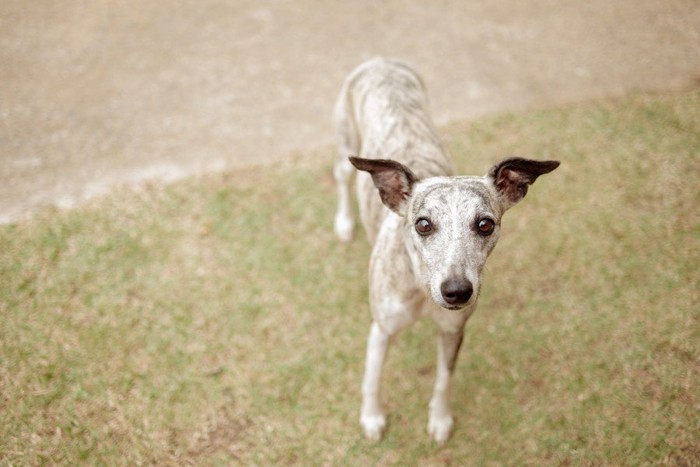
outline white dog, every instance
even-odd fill
[[[386,419],[380,401],[380,379],[385,356],[392,337],[421,317],[430,316],[440,329],[436,382],[430,405],[428,431],[438,443],[443,443],[450,437],[453,421],[449,400],[450,384],[466,321],[475,309],[481,285],[481,274],[487,258],[497,243],[503,213],[522,199],[536,178],[555,169],[560,162],[509,158],[493,166],[485,176],[455,176],[451,160],[441,144],[427,111],[427,99],[422,81],[407,64],[392,60],[374,59],[361,65],[346,78],[335,108],[339,153],[334,173],[338,188],[339,202],[334,229],[341,240],[350,241],[354,227],[349,188],[354,168],[358,168],[357,191],[361,219],[369,240],[374,244],[370,265],[370,303],[373,319],[368,340],[366,366],[362,387],[361,423],[368,438],[379,441],[386,426]]]

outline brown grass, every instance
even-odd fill
[[[647,96],[451,124],[442,133],[464,173],[482,173],[497,159],[510,153],[563,160],[561,168],[535,185],[524,203],[506,216],[501,242],[490,260],[479,310],[468,324],[453,397],[458,427],[444,448],[434,446],[425,432],[427,405],[433,379],[435,334],[431,323],[423,322],[400,336],[389,357],[385,382],[390,427],[385,440],[374,446],[363,439],[358,426],[359,387],[368,325],[366,273],[369,247],[361,238],[348,246],[334,241],[331,227],[334,205],[330,150],[274,168],[268,167],[119,191],[72,212],[45,212],[30,222],[0,227],[0,464],[269,464],[396,465],[503,464],[694,465],[700,452],[697,389],[700,373],[698,302],[700,133],[700,92],[694,91],[671,95]]]

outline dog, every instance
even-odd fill
[[[493,166],[485,176],[456,176],[451,158],[441,143],[428,112],[427,94],[422,79],[406,64],[394,59],[375,58],[360,65],[347,76],[335,106],[334,116],[337,132],[338,156],[333,170],[338,192],[338,207],[334,223],[335,233],[341,241],[351,241],[355,224],[351,203],[350,184],[355,173],[360,218],[368,239],[373,245],[369,268],[369,301],[373,319],[368,338],[365,369],[362,385],[361,425],[367,438],[380,441],[386,426],[386,418],[380,400],[380,379],[387,351],[394,336],[423,316],[432,318],[439,330],[437,373],[429,409],[428,432],[438,444],[446,443],[454,426],[449,399],[451,381],[462,340],[464,325],[476,308],[485,262],[497,243],[503,214],[522,199],[538,176],[551,172],[559,166],[559,161],[538,161],[515,157],[506,159]]]

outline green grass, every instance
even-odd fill
[[[383,386],[390,415],[387,436],[379,445],[365,442],[358,425],[360,381],[369,322],[366,277],[369,248],[362,235],[350,245],[338,244],[331,235],[335,198],[331,173],[332,149],[276,167],[195,178],[172,185],[121,190],[72,212],[48,211],[27,222],[0,228],[0,464],[119,464],[482,465],[636,465],[643,464],[696,465],[700,456],[700,341],[698,269],[700,265],[700,91],[668,95],[648,95],[452,124],[442,131],[462,173],[484,173],[490,164],[507,154],[561,159],[561,168],[537,182],[524,202],[506,215],[501,241],[489,262],[479,309],[468,325],[452,393],[457,427],[448,445],[438,449],[426,436],[427,406],[434,375],[435,329],[426,320],[401,335],[390,353]]]

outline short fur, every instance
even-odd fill
[[[484,263],[497,243],[503,213],[522,199],[538,176],[552,171],[560,164],[556,161],[536,161],[520,158],[507,159],[492,167],[485,176],[455,176],[451,159],[442,146],[428,113],[426,92],[422,80],[409,66],[399,61],[377,58],[360,65],[346,78],[335,108],[338,144],[338,157],[334,171],[340,201],[335,220],[335,232],[342,241],[351,240],[354,226],[349,186],[356,167],[359,171],[357,178],[357,193],[360,217],[368,238],[374,244],[369,267],[370,305],[373,318],[368,340],[365,373],[362,385],[363,399],[360,420],[366,436],[379,441],[386,426],[386,418],[380,402],[380,378],[387,350],[393,336],[422,317],[430,316],[439,327],[437,374],[429,412],[428,431],[439,444],[449,439],[453,424],[449,395],[451,379],[463,335],[463,327],[476,306]]]

